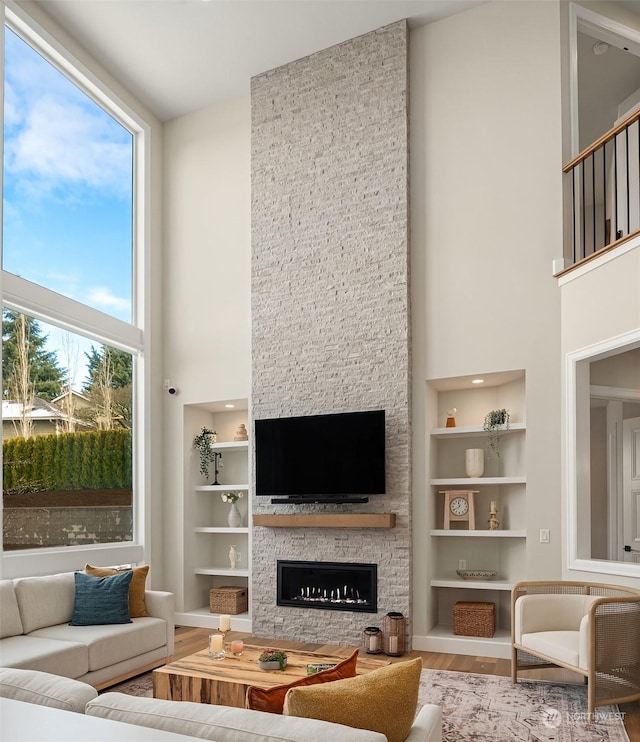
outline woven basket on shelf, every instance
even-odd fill
[[[248,610],[248,589],[235,586],[224,586],[210,589],[209,597],[210,603],[210,612],[215,613],[234,615],[247,612]]]
[[[454,635],[459,635],[480,637],[487,638],[493,637],[495,630],[495,604],[491,602],[475,602],[471,601],[467,602],[460,601],[455,603],[453,610],[453,619]]]

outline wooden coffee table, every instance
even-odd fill
[[[346,657],[286,649],[287,665],[283,671],[262,671],[258,665],[258,657],[266,647],[245,644],[243,654],[238,657],[229,654],[222,660],[211,660],[206,649],[171,663],[153,671],[153,697],[158,699],[199,702],[244,708],[247,688],[252,685],[265,689],[285,683],[292,682],[307,675],[307,663],[338,663]],[[389,664],[389,660],[359,657],[357,663],[357,674],[363,674]]]

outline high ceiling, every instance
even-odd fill
[[[487,0],[38,0],[35,4],[67,31],[96,59],[162,120],[166,121],[216,102],[249,94],[250,77],[401,19],[408,18],[413,25],[421,25],[468,9]]]

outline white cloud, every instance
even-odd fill
[[[129,300],[115,296],[107,287],[95,287],[89,290],[86,301],[89,305],[99,309],[108,308],[123,314],[130,312],[131,305]]]

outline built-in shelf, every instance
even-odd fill
[[[510,581],[496,580],[477,581],[469,580],[464,580],[460,578],[452,578],[450,579],[433,579],[430,583],[432,587],[455,588],[481,590],[488,590],[511,591],[516,583]]]
[[[206,575],[240,577],[249,577],[249,569],[243,569],[219,568],[213,567],[211,568],[196,568],[193,573],[200,575]]]
[[[175,617],[176,625],[208,628],[216,630],[219,626],[219,618],[220,614],[211,612],[208,606],[204,606],[184,612],[176,612]],[[231,630],[250,632],[252,627],[251,618],[249,613],[235,614],[231,616]]]
[[[511,655],[511,637],[509,629],[497,628],[493,637],[470,637],[453,634],[452,626],[436,625],[419,643],[418,647],[414,641],[413,648],[423,651],[454,653],[476,656],[510,659]]]
[[[216,526],[214,527],[195,527],[194,530],[195,533],[213,533],[240,534],[249,534],[249,527],[238,527],[234,528],[228,527],[220,527]]]
[[[248,484],[223,484],[219,485],[200,485],[195,487],[195,491],[202,492],[225,492],[237,490],[240,491],[248,491]]]
[[[436,428],[431,430],[431,437],[438,438],[475,437],[488,436],[488,432],[484,430],[482,426],[459,426],[461,427],[441,428]],[[510,423],[509,430],[501,430],[501,435],[505,435],[511,433],[526,430],[526,423]]]
[[[526,477],[522,476],[508,476],[504,477],[469,477],[441,478],[431,479],[430,484],[436,486],[460,486],[465,487],[483,485],[498,485],[521,484],[526,484]]]
[[[253,526],[278,527],[351,528],[395,528],[395,513],[340,513],[330,514],[323,514],[253,514]]]
[[[526,538],[526,530],[482,530],[478,529],[474,530],[458,530],[434,529],[430,531],[430,536],[445,537],[499,538]]]
[[[237,450],[248,449],[248,441],[230,441],[226,442],[221,442],[213,444],[212,449],[215,450]]]

